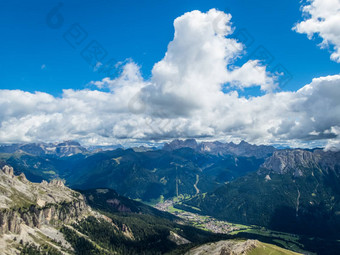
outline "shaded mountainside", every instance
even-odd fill
[[[89,190],[84,190],[80,191],[86,199],[87,203],[93,208],[101,211],[113,213],[131,213],[153,215],[151,216],[159,217],[173,221],[177,221],[180,219],[175,216],[169,213],[157,210],[153,207],[149,206],[137,201],[129,199],[123,196],[119,195],[116,191],[109,189],[93,189]]]
[[[238,157],[231,155],[224,156],[201,153],[189,148],[182,148],[171,151],[160,150],[150,151],[136,151],[132,149],[123,150],[105,151],[88,154],[79,154],[68,157],[57,158],[49,155],[39,156],[24,153],[0,154],[0,158],[4,163],[12,165],[16,170],[17,175],[23,171],[29,180],[39,182],[45,179],[50,180],[58,177],[66,180],[67,185],[75,189],[109,188],[113,189],[125,196],[141,199],[146,201],[162,197],[169,198],[182,194],[187,195],[195,195],[199,192],[205,192],[212,191],[223,183],[233,180],[249,172],[257,170],[264,160],[253,157]]]
[[[271,229],[303,234],[310,234],[316,236],[331,236],[339,238],[340,224],[340,152],[327,152],[320,150],[297,150],[285,150],[274,152],[273,156],[267,159],[257,172],[249,174],[225,185],[210,193],[197,196],[183,203],[179,208],[193,209],[192,207],[200,208],[200,213],[211,215],[218,218],[241,223],[265,226]]]
[[[232,156],[220,157],[198,153],[189,148],[184,148],[169,152],[162,151],[136,152],[132,150],[118,150],[111,152],[105,152],[90,156],[85,159],[72,169],[72,173],[64,177],[72,187],[83,189],[88,188],[104,187],[113,189],[125,196],[145,200],[157,199],[161,196],[168,198],[183,194],[194,195],[198,192],[195,186],[196,182],[199,191],[204,192],[213,190],[221,184],[241,176],[250,171],[255,171],[264,160],[252,158],[236,158]]]

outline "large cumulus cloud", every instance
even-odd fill
[[[213,9],[206,13],[194,11],[177,18],[174,23],[175,31],[174,39],[170,42],[164,58],[154,65],[151,79],[144,80],[137,64],[131,61],[124,66],[120,76],[115,79],[105,78],[101,81],[91,82],[97,89],[71,90],[64,90],[61,97],[56,97],[40,92],[32,93],[16,90],[0,90],[0,142],[59,141],[69,139],[76,139],[86,144],[130,143],[138,141],[159,140],[193,137],[205,139],[234,140],[244,139],[256,143],[279,143],[299,146],[305,142],[311,146],[326,144],[330,150],[339,147],[340,123],[340,103],[338,99],[340,91],[340,76],[331,76],[316,79],[296,92],[273,92],[276,86],[275,79],[258,60],[253,59],[238,67],[234,66],[235,60],[243,55],[244,46],[230,37],[233,31],[230,15]],[[235,89],[241,89],[252,86],[257,86],[267,93],[262,96],[242,98]],[[219,21],[218,28],[215,20]]]

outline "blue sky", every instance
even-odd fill
[[[119,1],[98,0],[94,1],[65,1],[60,9],[65,23],[58,29],[52,29],[46,25],[46,16],[52,8],[58,5],[61,1],[0,1],[0,30],[3,38],[0,42],[0,61],[1,89],[19,89],[32,92],[37,91],[43,91],[58,96],[65,88],[83,89],[91,80],[101,80],[106,75],[94,72],[92,67],[80,56],[81,49],[92,40],[97,40],[108,53],[104,61],[113,58],[120,61],[130,58],[140,65],[143,77],[148,78],[154,64],[162,59],[166,51],[168,43],[172,40],[174,31],[173,22],[175,18],[195,9],[205,12],[213,7],[232,14],[232,21],[236,29],[245,29],[254,39],[254,43],[246,49],[249,55],[260,46],[264,46],[275,59],[269,66],[269,70],[278,64],[282,64],[291,74],[294,78],[282,89],[287,90],[295,90],[311,82],[312,78],[339,73],[339,64],[331,61],[327,50],[320,50],[317,45],[318,40],[308,40],[306,36],[292,31],[294,24],[302,19],[299,2],[291,0],[283,1],[264,0],[260,1],[249,0],[211,1],[188,1],[184,0],[162,1],[133,1],[129,0]],[[80,48],[74,49],[63,39],[63,35],[74,23],[78,23],[89,35]],[[254,89],[250,89],[248,93],[258,93]]]
[[[86,145],[105,145],[168,141],[177,138],[197,138],[201,140],[214,140],[238,142],[242,140],[257,144],[272,144],[296,147],[324,146],[328,149],[340,149],[340,34],[338,29],[340,22],[340,0],[281,1],[265,0],[194,1],[180,0],[166,1],[154,0],[134,1],[130,0],[44,1],[14,1],[0,1],[0,30],[2,37],[0,44],[0,143],[76,140]],[[112,66],[119,63],[115,78],[102,71],[107,65]],[[90,57],[95,50],[97,59]],[[277,81],[276,76],[283,73],[280,77]]]

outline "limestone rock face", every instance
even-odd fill
[[[59,225],[64,223],[67,224],[82,217],[89,209],[85,202],[85,200],[81,194],[65,187],[62,180],[53,180],[48,184],[45,180],[41,183],[32,183],[27,180],[23,173],[16,177],[13,173],[13,168],[6,165],[0,170],[0,234],[12,233],[15,234],[20,234],[23,224],[29,227],[38,228],[44,224],[48,224]]]
[[[63,187],[64,187],[64,182],[62,180],[58,180],[54,179],[55,180],[51,180],[49,184],[50,186]]]
[[[14,172],[13,168],[7,165],[6,165],[2,167],[2,171],[7,175],[11,177],[14,177]]]
[[[22,173],[19,175],[19,179],[24,183],[28,183],[29,182],[26,177],[24,173]]]
[[[265,161],[261,167],[264,169],[270,170],[276,173],[283,174],[291,173],[296,177],[303,176],[304,169],[322,169],[325,171],[334,170],[336,166],[339,166],[340,162],[340,152],[326,152],[322,150],[314,150],[314,151],[298,149],[292,150],[283,150],[275,151],[272,156]]]
[[[167,143],[165,144],[163,149],[169,151],[187,147],[188,148],[196,149],[198,145],[195,139],[191,139],[183,140],[176,139],[169,143]]]
[[[8,233],[9,232],[16,233],[20,233],[21,227],[20,225],[23,221],[18,215],[15,211],[11,210],[2,210],[4,211],[0,211],[0,234]]]

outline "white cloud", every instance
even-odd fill
[[[262,91],[272,91],[277,88],[277,84],[275,84],[275,79],[273,75],[269,75],[266,70],[266,66],[261,66],[257,60],[250,60],[241,67],[237,68],[230,72],[228,76],[228,80],[232,86],[241,88],[252,87],[258,85],[260,86]]]
[[[232,67],[233,62],[239,57],[243,49],[243,45],[228,37],[233,31],[230,20],[232,16],[213,9],[206,13],[195,11],[186,14],[178,18],[174,21],[175,33],[173,41],[169,43],[167,52],[163,59],[154,65],[152,73],[151,85],[144,88],[142,92],[143,100],[150,105],[150,111],[157,115],[178,116],[178,115],[185,116],[196,114],[198,110],[205,109],[214,110],[216,100],[222,99],[223,95],[221,89],[225,83],[230,83],[233,87],[243,88],[253,86],[260,86],[262,90],[269,91],[273,90],[276,86],[273,78],[267,75],[266,66],[261,66],[257,60],[250,61],[239,68]],[[217,28],[216,19],[219,23]]]
[[[331,55],[331,59],[339,63],[340,63],[340,0],[310,0],[302,9],[305,19],[294,27],[294,30],[299,33],[303,33],[307,34],[308,38],[312,39],[315,34],[319,35],[323,40],[320,44],[321,48],[331,47],[332,54]]]
[[[243,46],[233,39],[227,38],[233,31],[230,21],[231,16],[213,9],[206,13],[195,11],[183,15],[175,20],[175,37],[168,45],[168,49],[163,59],[154,65],[151,80],[144,80],[140,72],[140,67],[131,61],[124,65],[121,75],[115,79],[105,78],[101,81],[91,82],[99,89],[64,90],[62,97],[54,97],[46,93],[30,93],[17,90],[0,90],[0,119],[0,142],[57,141],[69,139],[76,139],[86,144],[126,143],[135,141],[158,140],[191,137],[206,139],[235,140],[243,139],[256,143],[278,143],[299,145],[305,141],[309,144],[318,145],[328,143],[328,148],[334,148],[339,144],[340,110],[340,76],[332,76],[315,79],[308,85],[295,92],[274,92],[275,82],[267,72],[265,66],[261,66],[257,60],[251,60],[240,67],[233,67],[234,60],[242,55]],[[245,98],[239,96],[238,91],[222,92],[226,83],[240,89],[252,86],[260,86],[261,90],[271,92],[262,96]],[[218,18],[218,32],[215,26]]]
[[[330,76],[312,80],[311,84],[305,86],[297,92],[284,92],[267,94],[263,96],[246,98],[240,97],[237,92],[221,93],[212,98],[207,107],[201,107],[184,117],[182,113],[176,115],[171,109],[171,114],[167,113],[168,108],[159,108],[160,112],[165,111],[165,115],[158,115],[149,109],[138,112],[132,112],[128,105],[135,92],[128,86],[126,91],[118,86],[118,90],[111,92],[103,92],[95,90],[65,90],[61,98],[56,98],[44,93],[29,93],[20,91],[2,90],[0,94],[0,107],[7,110],[1,112],[0,142],[37,141],[55,141],[69,139],[78,139],[85,143],[120,143],[133,140],[166,139],[178,137],[204,137],[212,139],[243,139],[257,143],[285,143],[296,144],[302,141],[310,141],[319,144],[329,140],[328,147],[333,148],[339,143],[340,111],[340,76]],[[167,100],[167,94],[160,94],[160,101]],[[146,103],[146,108],[153,107],[153,103]]]

